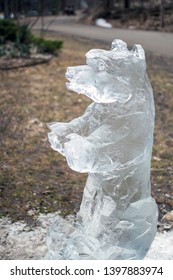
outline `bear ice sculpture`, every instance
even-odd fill
[[[76,217],[76,221],[73,225],[60,217],[56,218],[48,234],[47,242],[48,250],[45,258],[50,259],[142,259],[146,254],[156,234],[157,216],[157,207],[155,201],[150,194],[150,163],[153,140],[154,116],[154,107],[152,89],[146,73],[146,66],[144,50],[140,45],[134,45],[133,49],[129,51],[126,43],[120,40],[114,40],[110,51],[95,49],[90,50],[86,55],[86,65],[67,68],[66,76],[69,81],[67,88],[80,94],[84,94],[94,101],[86,110],[83,116],[75,119],[68,123],[54,123],[50,124],[49,140],[53,149],[59,152],[66,157],[69,167],[77,172],[88,172],[89,174],[84,191],[80,210]]]

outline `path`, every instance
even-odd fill
[[[97,40],[111,44],[111,41],[116,38],[122,39],[122,40],[126,41],[129,46],[133,46],[136,43],[142,45],[145,50],[153,52],[157,55],[161,55],[173,58],[173,33],[159,32],[154,31],[132,30],[116,28],[105,28],[94,26],[81,24],[76,22],[76,17],[61,16],[57,17],[45,17],[45,25],[48,26],[48,30],[57,32],[62,34],[69,35],[77,36],[94,40]],[[34,28],[36,29],[40,29],[41,25],[39,21],[38,21]]]

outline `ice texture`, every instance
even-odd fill
[[[150,165],[153,141],[154,117],[154,105],[152,89],[146,71],[145,53],[141,45],[135,45],[131,50],[127,49],[127,44],[121,40],[115,39],[112,43],[112,50],[92,49],[86,55],[86,65],[71,67],[67,67],[66,78],[68,79],[67,88],[80,94],[84,94],[93,100],[82,116],[67,123],[56,122],[49,125],[51,131],[48,136],[52,148],[66,157],[69,167],[78,172],[87,172],[89,175],[85,186],[80,209],[73,224],[58,216],[49,231],[47,238],[48,250],[45,259],[67,259],[71,260],[78,259],[144,259],[156,234],[157,218],[157,207],[155,201],[151,196],[150,181]]]

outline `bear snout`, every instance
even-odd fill
[[[75,74],[74,67],[68,67],[66,73],[65,72],[65,77],[70,81],[74,78]]]
[[[70,82],[74,82],[75,81],[80,77],[85,77],[83,78],[87,77],[86,74],[87,76],[87,72],[91,71],[91,67],[87,65],[82,65],[80,66],[68,67],[66,72],[65,76]]]

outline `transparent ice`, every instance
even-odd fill
[[[128,50],[126,43],[117,39],[112,42],[112,50],[92,49],[86,55],[86,65],[67,68],[66,77],[68,79],[67,88],[80,94],[84,94],[93,100],[81,117],[75,119],[68,123],[62,123],[56,122],[49,125],[51,131],[48,136],[52,148],[65,156],[70,168],[81,173],[85,172],[89,174],[84,190],[81,206],[75,222],[71,223],[58,216],[49,231],[47,238],[48,251],[45,257],[47,259],[143,259],[150,247],[156,233],[157,219],[157,207],[155,201],[151,196],[150,183],[150,164],[153,141],[154,117],[154,106],[152,89],[146,73],[146,66],[144,50],[140,45],[134,45],[133,50]]]

